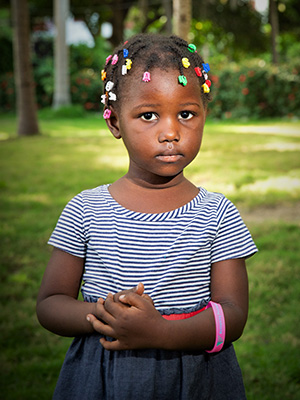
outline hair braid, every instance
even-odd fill
[[[208,67],[208,64],[204,64],[202,57],[198,54],[194,45],[190,45],[180,37],[173,35],[169,37],[155,34],[139,34],[134,36],[124,43],[120,45],[114,50],[113,55],[109,56],[102,72],[102,79],[104,82],[104,93],[102,100],[106,107],[114,104],[118,105],[122,94],[122,87],[127,78],[126,75],[130,75],[132,68],[134,71],[137,67],[144,70],[144,76],[140,76],[147,83],[150,79],[150,71],[154,68],[160,68],[164,70],[171,68],[177,68],[180,74],[178,78],[179,82],[185,85],[187,81],[185,74],[186,68],[191,68],[195,70],[202,92],[202,99],[205,104],[211,100],[210,92],[210,82],[205,71],[204,66]],[[149,74],[148,79],[145,79],[145,73]]]

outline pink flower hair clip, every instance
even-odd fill
[[[116,53],[112,58],[112,63],[111,61],[112,65],[115,65],[118,61],[118,56]]]
[[[150,82],[151,79],[150,72],[146,71],[147,72],[144,72],[142,80],[145,82]]]
[[[103,118],[105,119],[109,119],[111,115],[111,110],[109,109],[105,109],[104,113],[103,114]]]
[[[112,56],[113,55],[109,55],[106,59],[106,66],[110,60],[111,60]]]

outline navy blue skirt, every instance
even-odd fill
[[[170,351],[154,349],[142,350],[109,351],[104,349],[99,341],[101,334],[94,334],[75,338],[68,351],[62,367],[53,398],[55,400],[131,400],[135,399],[154,400],[246,400],[241,371],[236,358],[234,349],[232,344],[225,347],[218,353],[210,354],[200,351]],[[196,307],[183,310],[170,310],[164,311],[165,314],[184,313],[191,312],[203,308],[206,304],[201,303]]]

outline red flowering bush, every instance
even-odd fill
[[[102,105],[100,103],[102,91],[102,83],[100,75],[100,72],[98,73],[91,69],[86,69],[79,72],[71,77],[71,91],[72,103],[77,104],[82,104],[85,109],[89,111],[96,111],[100,110]]]
[[[294,65],[284,65],[276,67],[267,64],[261,60],[254,60],[244,65],[230,64],[225,66],[215,75],[211,75],[213,100],[209,107],[209,115],[214,118],[262,118],[292,116],[300,117],[300,60],[294,62]],[[212,73],[215,66],[211,65]]]
[[[3,111],[10,111],[15,109],[16,98],[15,93],[15,89],[14,78],[13,73],[9,72],[8,72],[0,76],[0,110]]]

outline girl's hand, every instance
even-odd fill
[[[114,296],[111,294],[108,295],[106,300],[100,299],[97,304],[97,314],[98,320],[93,314],[88,314],[87,318],[92,325],[95,331],[115,339],[113,342],[109,341],[104,338],[99,339],[105,349],[110,350],[140,349],[151,348],[159,348],[159,342],[166,321],[155,308],[149,296],[144,298],[138,289],[138,294],[133,291],[128,291],[124,294],[118,295],[118,302],[114,301]]]
[[[117,293],[113,296],[115,302],[119,302],[120,295],[121,296],[131,292],[135,293],[139,295],[147,300],[153,305],[154,305],[153,301],[150,296],[144,293],[144,287],[143,283],[139,283],[136,287],[133,288],[128,290],[124,290]]]

